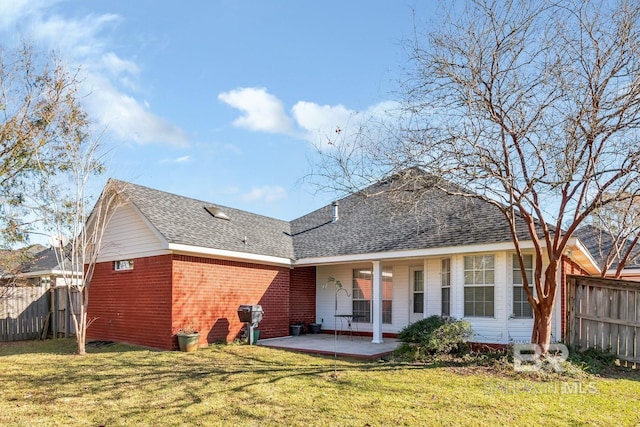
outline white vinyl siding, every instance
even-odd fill
[[[159,237],[140,216],[133,208],[127,205],[123,205],[118,207],[111,219],[103,237],[100,255],[98,262],[123,260],[158,255],[169,252],[163,250],[162,243]]]

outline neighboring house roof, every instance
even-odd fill
[[[27,262],[29,262],[34,259],[37,255],[47,249],[45,246],[39,244],[35,244],[21,249],[11,250],[0,250],[0,277],[7,276],[12,276],[22,270]]]
[[[271,256],[292,259],[294,255],[292,241],[290,235],[290,224],[286,221],[276,219],[165,192],[134,184],[120,182],[125,191],[125,196],[168,243],[246,253]]]
[[[605,261],[605,257],[613,245],[613,239],[609,233],[590,224],[579,227],[573,234],[573,237],[578,238],[584,245],[589,252],[590,252],[598,266],[603,266]],[[624,266],[624,270],[640,269],[640,257],[639,257]],[[618,261],[616,258],[609,269],[617,269]]]
[[[59,264],[55,250],[52,248],[47,248],[35,254],[34,254],[32,259],[25,263],[20,268],[20,273],[28,273],[37,272],[62,270]]]
[[[338,201],[338,221],[332,223],[332,206],[326,206],[291,222],[296,258],[308,258],[434,248],[512,242],[512,236],[505,217],[495,205],[478,199],[449,194],[435,187],[422,194],[420,206],[408,213],[407,202],[396,202],[391,193],[385,192],[391,184],[387,181],[372,185],[358,194],[353,194]],[[523,240],[530,240],[525,223],[519,220],[517,228],[519,237]],[[366,194],[374,195],[367,198]]]

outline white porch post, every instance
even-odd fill
[[[382,326],[382,270],[380,261],[373,261],[373,266],[372,277],[373,281],[372,304],[372,308],[373,336],[372,343],[383,343]]]

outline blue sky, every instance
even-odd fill
[[[301,183],[316,155],[312,145],[321,143],[334,128],[382,110],[392,104],[407,61],[406,42],[413,34],[413,9],[419,23],[428,19],[436,2],[428,1],[418,5],[400,0],[318,1],[252,1],[224,0],[175,2],[154,0],[108,1],[0,0],[0,32],[5,48],[26,37],[43,49],[55,49],[70,66],[81,66],[86,107],[99,129],[107,129],[102,141],[110,151],[108,176],[289,221],[328,203],[335,197],[327,193],[315,194],[315,188]]]

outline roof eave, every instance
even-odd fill
[[[568,241],[565,254],[591,275],[599,275],[601,271],[600,267],[591,254],[580,240],[578,237],[571,237]]]
[[[472,245],[441,247],[421,249],[355,254],[332,256],[303,258],[296,260],[295,266],[304,266],[343,263],[359,262],[375,260],[395,260],[453,255],[469,253],[489,252],[511,250],[516,249],[512,241],[507,242],[502,242]],[[525,250],[534,248],[532,241],[522,241],[519,246]]]
[[[177,254],[197,256],[205,256],[231,260],[264,264],[279,266],[285,266],[289,268],[293,268],[293,261],[287,258],[258,254],[226,250],[173,243],[167,243],[167,249]]]

